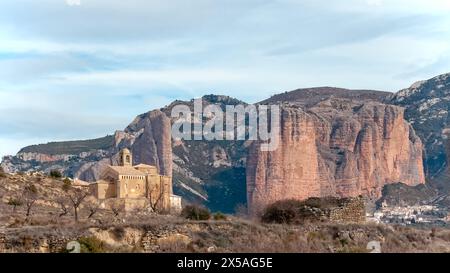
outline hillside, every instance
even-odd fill
[[[62,188],[62,181],[39,175],[34,176],[18,175],[0,176],[0,252],[34,252],[43,253],[54,252],[58,253],[66,252],[67,243],[75,240],[81,243],[81,252],[116,252],[155,253],[188,252],[193,253],[252,253],[269,252],[286,253],[290,252],[347,253],[368,252],[367,245],[370,241],[380,241],[382,252],[450,252],[450,230],[441,228],[430,229],[418,229],[406,227],[369,224],[359,224],[305,223],[298,225],[263,224],[256,220],[249,220],[228,215],[226,220],[193,221],[174,215],[156,215],[144,210],[126,214],[120,211],[116,214],[111,210],[100,207],[93,216],[89,218],[93,200],[81,203],[79,214],[79,221],[75,222],[72,208],[68,205],[68,213],[63,216],[59,200],[67,195]],[[27,220],[25,216],[26,210],[25,205],[21,205],[14,211],[13,206],[8,204],[11,197],[17,197],[30,182],[37,187],[38,199]]]
[[[74,155],[95,150],[104,150],[108,149],[113,145],[114,137],[113,135],[109,135],[104,137],[95,139],[87,140],[66,141],[62,142],[52,142],[45,144],[41,144],[28,146],[21,149],[18,153],[37,153],[51,155],[58,155],[65,154]]]
[[[273,96],[268,99],[261,101],[260,104],[264,104],[286,102],[297,104],[297,105],[309,107],[318,103],[321,101],[327,100],[331,98],[338,98],[351,100],[355,102],[358,101],[376,101],[381,102],[385,100],[385,98],[393,93],[383,91],[367,90],[353,90],[341,88],[331,87],[317,87],[315,88],[311,88],[299,89],[279,94]]]

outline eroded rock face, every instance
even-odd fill
[[[142,163],[156,166],[160,174],[168,176],[172,176],[172,159],[171,136],[171,123],[169,118],[162,112],[158,110],[155,110],[139,116],[123,131],[116,132],[114,138],[114,145],[110,150],[110,156],[95,163],[90,163],[83,165],[75,175],[82,180],[89,181],[96,181],[107,165],[118,165],[118,152],[124,148],[129,148],[133,154],[133,164],[136,165]]]
[[[125,130],[103,138],[93,140],[36,145],[25,148],[16,156],[5,157],[1,165],[6,172],[29,171],[40,171],[49,172],[56,168],[66,175],[88,181],[95,181],[106,165],[117,165],[117,152],[126,146],[134,153],[134,164],[144,163],[156,165],[163,174],[170,175],[173,163],[173,180],[175,192],[186,200],[207,205],[210,209],[232,213],[237,204],[244,204],[246,199],[245,173],[248,174],[248,193],[250,206],[261,199],[261,205],[283,197],[304,198],[312,196],[372,194],[385,184],[390,182],[421,183],[423,175],[421,164],[421,145],[414,132],[403,120],[402,108],[383,104],[390,93],[376,91],[350,90],[325,87],[293,91],[277,95],[263,102],[272,104],[289,102],[283,113],[283,142],[279,150],[270,154],[260,153],[254,142],[251,146],[247,172],[245,169],[250,141],[177,141],[170,149],[170,115],[172,107],[179,104],[186,104],[193,108],[193,101],[176,101],[167,107],[138,116]],[[219,103],[222,107],[244,103],[229,97],[209,95],[204,97],[204,104]],[[418,131],[419,136],[427,130]]]
[[[260,143],[256,142],[252,144],[247,161],[247,183],[248,203],[251,213],[256,214],[267,205],[275,201],[285,199],[305,199],[309,197],[323,197],[328,196],[351,197],[362,195],[379,198],[383,186],[389,183],[402,182],[409,185],[417,185],[425,182],[422,160],[422,144],[412,128],[404,119],[402,108],[373,101],[361,103],[341,98],[329,98],[310,107],[306,107],[293,104],[282,106],[280,146],[275,152],[261,152],[259,148]]]

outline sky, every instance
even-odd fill
[[[169,0],[0,0],[0,156],[14,154],[24,146],[52,141],[97,138],[125,128],[136,115],[164,106],[176,99],[189,99],[212,93],[232,96],[247,102],[257,102],[277,93],[306,87],[323,86],[381,90],[395,92],[416,82],[450,71],[450,1],[445,0]]]

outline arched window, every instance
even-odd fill
[[[130,163],[130,156],[128,155],[126,155],[126,163]]]

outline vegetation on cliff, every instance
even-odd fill
[[[113,144],[114,136],[107,136],[95,139],[58,142],[51,142],[46,144],[42,144],[27,146],[20,150],[19,153],[37,153],[51,155],[57,155],[64,154],[75,155],[79,154],[83,152],[88,152],[94,150],[105,150],[110,148]]]

